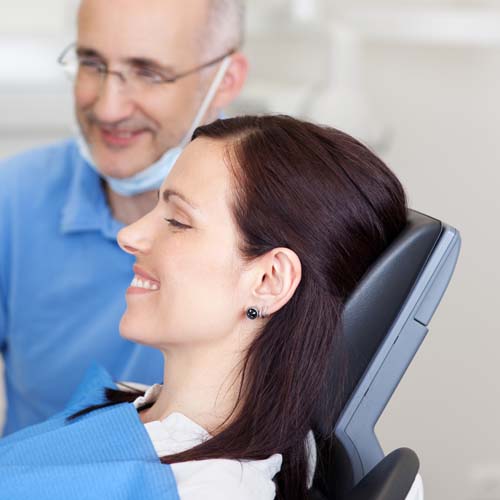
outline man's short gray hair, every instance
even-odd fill
[[[203,47],[205,52],[215,56],[230,50],[240,48],[244,42],[245,20],[245,0],[208,0],[208,17],[207,28],[201,41]]]

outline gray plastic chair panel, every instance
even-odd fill
[[[347,304],[344,317],[344,346],[347,357],[347,380],[343,397],[345,403],[341,414],[336,423],[334,444],[335,460],[330,457],[323,457],[323,463],[327,464],[324,471],[317,476],[317,484],[322,484],[323,491],[334,491],[340,496],[346,493],[383,459],[384,455],[374,432],[374,426],[426,335],[428,324],[448,284],[454,269],[460,248],[460,238],[457,231],[432,218],[410,210],[407,227],[372,267],[360,283]],[[330,436],[333,424],[320,413],[332,402],[327,400],[318,411],[318,421],[315,430],[319,436]],[[332,360],[332,388],[339,388],[341,362],[340,358]]]
[[[455,229],[445,226],[439,240],[419,276],[389,332],[379,347],[337,423],[336,434],[341,441],[347,445],[347,451],[352,459],[354,478],[356,482],[377,464],[384,456],[375,434],[374,427],[386,405],[400,381],[428,331],[427,326],[433,313],[439,303],[452,275],[458,257],[460,246],[460,237]],[[419,317],[424,319],[424,322],[419,321]]]
[[[344,332],[342,341],[335,354],[340,357],[332,360],[331,399],[324,402],[324,406],[319,411],[315,428],[320,434],[328,436],[332,431],[334,422],[328,421],[327,412],[333,403],[334,398],[339,398],[339,387],[343,388],[341,407],[345,406],[380,345],[388,333],[410,291],[414,285],[441,234],[442,226],[440,222],[417,212],[409,211],[408,224],[404,230],[377,261],[363,278],[353,294],[347,302],[344,314]]]

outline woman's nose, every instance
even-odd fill
[[[118,243],[122,250],[133,255],[150,253],[149,252],[151,248],[152,240],[147,227],[147,216],[145,216],[134,223],[120,230],[117,237]]]

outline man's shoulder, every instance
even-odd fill
[[[28,150],[7,158],[0,160],[0,186],[5,187],[9,186],[9,184],[21,181],[24,186],[32,185],[41,188],[45,185],[55,180],[60,180],[61,176],[66,177],[71,174],[71,165],[75,163],[77,148],[74,139],[67,140]]]
[[[29,199],[34,200],[47,197],[58,197],[67,191],[74,173],[78,159],[78,149],[74,140],[70,139],[56,143],[29,150],[0,161],[0,203],[6,203]]]

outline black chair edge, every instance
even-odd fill
[[[419,461],[418,457],[414,451],[408,448],[399,448],[388,455],[371,470],[354,488],[343,500],[404,500],[407,496],[414,482],[419,470]]]

